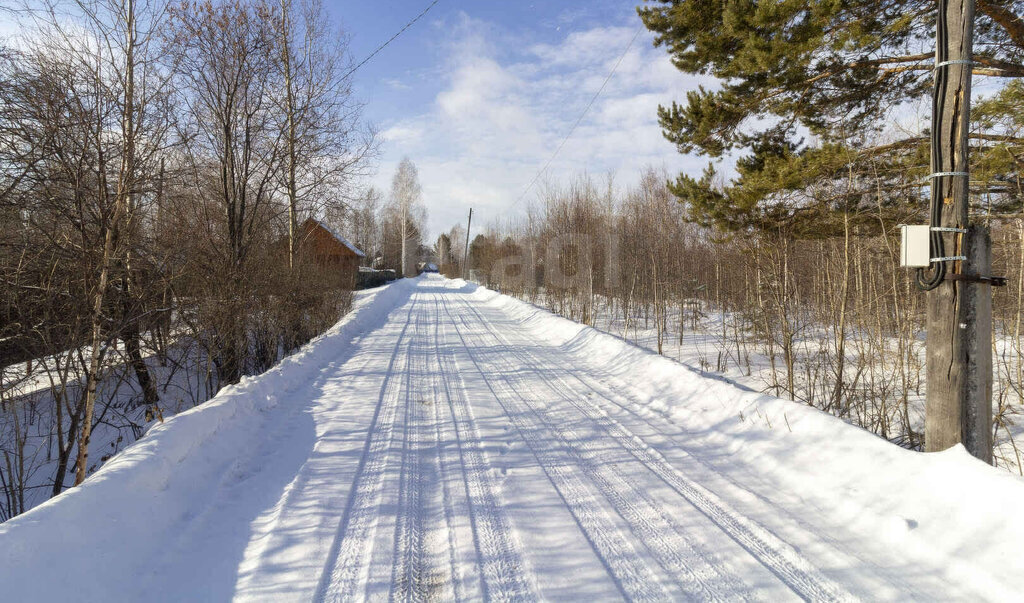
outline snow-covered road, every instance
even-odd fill
[[[900,449],[815,411],[745,391],[474,285],[433,276],[407,281],[361,296],[353,313],[330,332],[262,377],[245,381],[203,406],[166,422],[112,461],[84,485],[0,527],[0,591],[20,600],[211,600],[494,599],[777,600],[1006,598],[1021,595],[1020,521],[1010,517],[1002,523],[968,514],[996,512],[1024,502],[1024,482],[974,462],[959,451],[928,457]],[[937,484],[950,474],[978,493],[950,492]]]

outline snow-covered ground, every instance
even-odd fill
[[[79,357],[88,357],[88,347],[34,360],[32,373],[27,373],[25,364],[0,367],[0,375],[9,405],[0,410],[0,462],[10,461],[9,465],[0,468],[0,477],[11,478],[11,468],[17,468],[19,443],[24,460],[25,488],[24,497],[27,510],[50,498],[59,458],[56,433],[61,429],[67,429],[67,412],[58,418],[55,392],[64,393],[65,407],[75,406],[83,394],[84,384]],[[90,473],[138,438],[146,427],[146,410],[141,389],[130,366],[110,361],[111,366],[99,382],[96,415],[100,420],[93,428],[90,449]],[[198,368],[206,364],[200,346],[188,338],[182,337],[170,346],[164,363],[154,351],[144,347],[143,352],[149,373],[161,395],[160,413],[168,417],[193,407],[211,397],[214,385]],[[75,478],[73,467],[65,476],[62,488],[70,488]],[[124,358],[123,350],[119,347],[106,352],[118,358]],[[20,420],[20,431],[15,430],[15,419]],[[0,496],[9,492],[0,486]],[[7,519],[1,511],[0,519]]]
[[[111,460],[82,485],[0,526],[0,598],[7,600],[346,600],[355,598],[534,599],[1012,599],[1024,592],[1024,518],[1024,480],[980,463],[959,449],[931,455],[908,451],[814,409],[738,387],[513,299],[461,281],[429,276],[358,294],[354,309],[335,327],[266,373],[224,390],[208,403],[169,419]]]
[[[694,307],[688,308],[684,330],[681,334],[678,316],[670,316],[662,333],[662,354],[711,377],[722,377],[737,385],[803,402],[819,408],[829,403],[834,387],[835,334],[806,324],[794,343],[796,357],[794,378],[796,395],[790,398],[786,389],[786,372],[781,350],[776,346],[774,368],[765,344],[750,329],[750,323],[740,314],[716,310],[706,302],[693,300]],[[844,373],[848,410],[843,419],[902,445],[921,448],[925,424],[925,332],[905,344],[910,346],[903,374],[899,369],[899,341],[894,337],[868,343],[871,334],[851,331],[846,344]],[[994,433],[994,465],[1024,477],[1024,405],[1019,404],[1020,394],[1016,375],[1022,359],[1011,335],[995,332],[993,414],[998,424]],[[609,299],[597,295],[591,324],[596,328],[653,351],[658,351],[658,330],[651,315],[644,316],[644,308],[633,309],[627,330],[619,307],[614,307]],[[552,309],[541,291],[532,298],[534,304]],[[904,421],[908,422],[915,435],[914,442],[908,442]],[[693,317],[694,308],[699,308],[697,318]]]

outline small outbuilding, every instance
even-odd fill
[[[346,288],[353,288],[356,283],[359,266],[366,254],[323,222],[310,218],[300,224],[297,242],[297,253],[313,260],[320,267],[330,272],[336,269],[340,281]]]

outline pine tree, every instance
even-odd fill
[[[925,175],[928,158],[926,131],[882,144],[876,144],[891,112],[906,102],[923,98],[931,90],[936,3],[929,0],[728,0],[714,3],[689,0],[650,0],[637,10],[646,27],[657,34],[655,45],[665,47],[681,72],[716,76],[722,85],[714,91],[702,87],[687,94],[685,102],[659,108],[659,119],[665,136],[683,153],[694,152],[712,159],[737,155],[737,177],[725,185],[712,164],[699,179],[683,174],[671,185],[675,195],[687,202],[689,217],[696,222],[736,230],[751,227],[779,227],[798,234],[827,234],[843,220],[828,218],[870,207],[898,213],[920,211],[924,201],[913,185],[916,177]],[[974,74],[1001,78],[1024,78],[1024,1],[977,0]],[[986,163],[985,176],[996,183],[1016,180],[1021,163],[1005,158],[1022,156],[1024,139],[1013,133],[1020,120],[1020,86],[1008,85],[998,97],[980,105],[972,135],[972,162]],[[1002,210],[1020,209],[1021,193],[997,185]],[[863,217],[865,227],[878,217]]]

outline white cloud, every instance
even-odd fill
[[[381,136],[385,143],[394,146],[401,146],[416,142],[421,139],[423,132],[422,128],[412,124],[396,124],[383,131]]]
[[[497,222],[523,209],[527,201],[536,197],[533,189],[522,203],[515,203],[540,168],[546,163],[602,83],[637,30],[632,26],[605,26],[569,33],[557,44],[517,45],[517,41],[496,31],[492,25],[464,16],[449,32],[449,52],[444,67],[443,86],[432,105],[419,114],[387,125],[385,156],[376,183],[386,190],[397,159],[407,154],[418,165],[433,236],[465,218],[465,213],[471,204],[482,223]],[[657,105],[680,99],[700,82],[713,83],[683,74],[673,67],[664,50],[651,47],[651,35],[643,30],[623,58],[615,74],[542,179],[562,181],[585,171],[597,176],[613,170],[619,185],[631,184],[645,165],[699,172],[706,161],[679,156],[672,145],[663,139],[657,121]]]
[[[384,80],[383,79],[383,83],[391,89],[401,91],[410,90],[412,87],[408,84],[397,78],[389,78]]]

